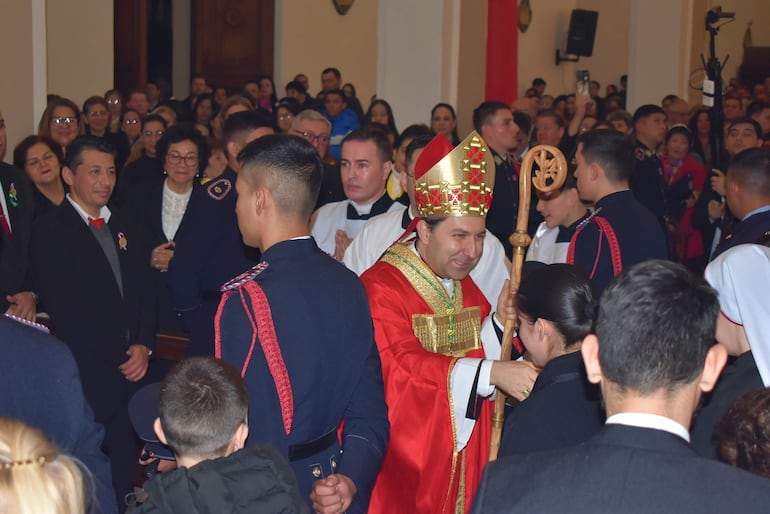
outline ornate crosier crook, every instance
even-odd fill
[[[519,200],[516,229],[509,239],[514,248],[510,282],[510,291],[518,291],[526,249],[532,240],[527,232],[531,200],[531,191],[530,180],[538,191],[546,193],[558,190],[562,187],[566,179],[568,171],[566,159],[558,148],[547,145],[538,145],[528,151],[522,163],[519,179]],[[496,460],[499,449],[504,420],[505,394],[498,388],[492,424],[492,431],[489,461]],[[501,355],[501,360],[505,361],[510,360],[514,330],[518,324],[518,319],[508,319],[505,324]]]

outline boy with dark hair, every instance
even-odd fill
[[[296,481],[290,467],[270,445],[259,444],[243,449],[249,431],[247,423],[248,395],[245,385],[237,370],[225,361],[208,357],[187,359],[176,365],[159,386],[159,415],[154,422],[154,430],[161,442],[170,447],[177,461],[178,469],[156,475],[144,485],[149,497],[138,509],[136,513],[181,512],[308,512],[306,504],[299,498]],[[158,384],[154,384],[150,388],[158,388]]]

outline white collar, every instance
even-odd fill
[[[616,424],[661,430],[665,431],[680,437],[689,443],[690,441],[690,435],[687,429],[679,423],[669,418],[662,416],[648,413],[626,412],[611,415],[606,421],[605,424]]]
[[[72,199],[69,193],[66,196],[67,199],[71,204],[87,226],[89,223],[89,218],[92,218],[76,201]],[[104,219],[106,224],[110,222],[111,212],[109,208],[106,205],[101,207],[99,217]]]

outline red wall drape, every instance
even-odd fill
[[[516,0],[488,0],[487,40],[486,51],[485,100],[498,100],[510,105],[517,97],[518,34],[518,6]]]

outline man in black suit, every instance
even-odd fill
[[[603,430],[587,442],[570,449],[501,459],[487,467],[474,503],[473,513],[554,512],[610,512],[639,513],[656,512],[743,513],[766,512],[770,501],[770,483],[766,479],[697,456],[690,447],[688,428],[702,393],[712,389],[726,361],[726,350],[714,342],[719,305],[714,289],[679,265],[654,259],[623,271],[610,285],[602,296],[595,333],[586,337],[581,348],[589,380],[600,384],[609,417]]]
[[[92,136],[82,136],[70,143],[61,175],[71,189],[64,202],[39,220],[34,227],[30,248],[32,282],[53,321],[56,335],[70,347],[80,369],[84,390],[97,420],[106,426],[105,448],[111,460],[114,485],[119,497],[130,489],[138,445],[127,418],[128,400],[147,371],[154,338],[154,300],[150,283],[149,255],[138,231],[129,220],[118,211],[113,212],[106,206],[115,184],[114,149],[103,140]]]
[[[77,366],[69,349],[58,340],[22,323],[0,316],[0,366],[0,416],[18,419],[39,429],[49,439],[62,449],[82,462],[93,475],[95,486],[95,503],[91,512],[112,513],[117,511],[112,483],[109,461],[100,449],[104,435],[104,428],[95,422],[93,413],[84,396]]]
[[[27,254],[34,213],[34,202],[30,185],[23,172],[8,164],[2,162],[6,151],[6,136],[5,121],[0,111],[0,312],[5,312],[34,321],[36,308],[36,295],[28,290],[27,278],[28,260]]]

